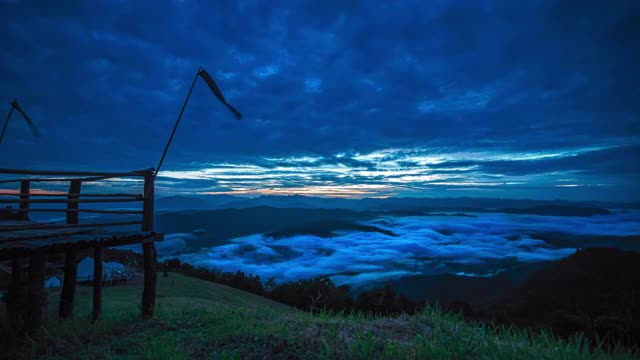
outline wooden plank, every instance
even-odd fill
[[[6,203],[10,204],[15,203],[23,204],[24,203],[28,204],[37,203],[66,203],[70,202],[83,203],[97,203],[120,202],[134,202],[143,201],[143,198],[139,197],[133,198],[115,198],[93,199],[75,199],[71,200],[65,199],[36,199],[22,198],[20,199],[0,199],[0,203]]]
[[[142,305],[141,310],[143,318],[150,318],[153,314],[155,305],[156,285],[157,279],[156,260],[157,253],[153,242],[151,242],[142,244],[143,250],[144,272],[144,286],[142,298]]]
[[[79,197],[131,197],[141,199],[143,198],[143,194],[123,193],[81,193],[76,195]],[[33,197],[66,197],[70,194],[65,192],[61,192],[59,193],[31,193],[30,196]],[[12,193],[0,192],[0,196],[20,196],[20,193]],[[73,179],[72,182],[77,181],[82,182],[82,179]]]
[[[100,172],[78,171],[58,171],[36,170],[14,169],[0,169],[0,174],[30,175],[69,176],[143,176],[151,169],[139,170],[128,172]]]
[[[20,182],[26,180],[33,182],[69,182],[75,180],[79,180],[84,182],[104,180],[112,177],[97,176],[99,177],[91,177],[69,178],[31,178],[25,179],[21,178],[11,179],[0,180],[0,183],[11,183]]]
[[[46,309],[46,293],[44,289],[46,258],[45,251],[38,251],[30,256],[29,271],[29,277],[27,283],[27,295],[25,307],[25,329],[28,331],[40,328]]]
[[[29,208],[29,202],[30,182],[27,180],[21,182],[20,193],[20,199],[18,200],[19,204],[19,208],[22,212],[18,214],[21,220],[29,220],[28,212]]]
[[[150,232],[144,233],[138,232],[126,233],[111,233],[105,234],[98,235],[94,234],[84,235],[74,235],[58,240],[32,240],[6,244],[0,248],[0,260],[10,259],[15,256],[27,257],[37,251],[42,250],[49,254],[52,253],[64,252],[69,249],[83,250],[92,248],[98,246],[109,247],[138,244],[163,240],[163,234]]]
[[[37,230],[21,231],[16,234],[20,235],[14,235],[17,233],[10,232],[0,233],[0,249],[2,248],[2,244],[8,242],[16,242],[32,240],[50,239],[57,237],[67,237],[71,235],[82,234],[90,234],[98,231],[101,229],[84,228],[82,229],[67,229],[47,230]]]
[[[67,210],[78,210],[78,203],[73,201],[78,199],[78,195],[81,190],[81,181],[77,180],[73,180],[70,185],[68,198],[69,202],[67,204]],[[78,224],[78,213],[73,211],[67,211],[66,218],[66,224]]]
[[[73,314],[74,299],[77,277],[77,263],[76,261],[77,253],[75,249],[66,250],[64,268],[64,278],[60,300],[59,307],[59,317],[62,319],[72,318]]]
[[[143,214],[143,210],[112,210],[90,209],[47,209],[35,208],[31,208],[27,211],[32,212],[77,212],[109,214],[123,214],[130,215],[134,214],[139,215]],[[6,209],[0,208],[0,212],[18,212],[22,210],[16,209]]]
[[[96,227],[94,228],[113,226],[136,225],[142,224],[142,221],[125,221],[121,222],[102,223],[88,224],[39,224],[21,225],[4,227],[0,227],[0,232],[17,232],[27,230],[35,230],[58,229],[68,229],[77,228]],[[0,242],[7,242],[11,240],[9,239],[7,240],[0,240]]]
[[[94,249],[94,268],[93,291],[93,298],[92,319],[94,322],[99,319],[102,309],[102,297],[103,275],[103,247],[97,245]]]

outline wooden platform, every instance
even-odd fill
[[[102,311],[103,261],[104,247],[141,244],[144,270],[144,284],[141,306],[142,317],[152,317],[155,307],[156,271],[157,255],[154,242],[163,240],[162,234],[153,232],[155,173],[153,169],[114,173],[104,172],[45,171],[0,169],[0,185],[19,184],[19,189],[0,189],[0,203],[11,206],[0,208],[0,260],[11,260],[11,282],[5,300],[9,325],[17,332],[23,333],[38,329],[42,322],[46,300],[44,285],[48,254],[64,252],[64,279],[60,296],[59,317],[63,319],[72,317],[77,273],[77,255],[80,250],[93,249],[94,269],[92,318],[97,321]],[[142,192],[136,193],[80,192],[83,184],[90,186],[104,180],[108,181],[119,178],[140,178],[144,178]],[[46,223],[29,221],[30,215],[35,212],[59,212],[65,214],[65,223]],[[102,208],[83,208],[79,204],[120,203],[138,202],[142,209],[126,210],[110,210]],[[53,191],[45,189],[31,189],[31,183],[44,184],[70,184],[67,191]],[[79,214],[83,212],[102,214],[103,223],[81,223]],[[112,221],[109,217],[114,215],[130,217],[141,215],[141,219]],[[139,225],[139,231],[117,231],[125,226]]]
[[[27,257],[38,251],[43,250],[47,253],[63,252],[70,249],[81,250],[97,246],[108,247],[163,241],[163,234],[147,231],[114,231],[108,228],[92,226],[88,224],[71,228],[56,228],[56,224],[50,224],[27,221],[0,220],[0,261],[10,259],[14,257]],[[22,227],[34,228],[42,225],[42,229],[16,230]]]

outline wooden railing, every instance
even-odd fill
[[[150,169],[128,172],[90,172],[68,171],[44,171],[0,169],[0,188],[5,188],[10,184],[20,184],[19,191],[0,191],[0,218],[6,218],[12,214],[16,220],[30,220],[29,214],[35,212],[61,212],[66,213],[66,223],[35,223],[13,224],[6,226],[0,226],[0,232],[27,230],[38,230],[135,225],[140,225],[141,231],[153,231],[154,190],[154,170]],[[81,193],[82,183],[93,183],[114,178],[144,178],[144,184],[142,193]],[[79,224],[79,213],[115,214],[120,215],[142,215],[141,219],[133,221],[121,221]],[[142,202],[141,209],[128,210],[80,208],[79,204],[110,203],[124,203],[128,202]],[[32,183],[54,184],[69,183],[67,191],[41,191],[35,192],[31,190]],[[62,208],[44,208],[32,207],[31,204],[67,204]],[[5,204],[17,204],[18,208],[5,208]],[[9,177],[22,176],[26,177],[6,179]]]

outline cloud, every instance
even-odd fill
[[[531,215],[479,214],[477,218],[455,217],[391,217],[372,221],[371,224],[393,231],[397,236],[388,236],[380,233],[342,232],[331,238],[322,238],[304,235],[281,239],[275,239],[258,234],[234,239],[227,244],[179,256],[193,265],[232,271],[240,270],[257,275],[264,279],[274,276],[280,281],[295,280],[325,274],[332,275],[337,282],[353,285],[362,285],[368,282],[378,282],[411,274],[427,274],[464,273],[482,276],[491,275],[508,268],[514,264],[553,260],[575,253],[575,247],[560,247],[537,238],[536,234],[556,233],[558,237],[601,235],[619,236],[636,235],[640,224],[638,211],[604,216],[585,217],[552,217]]]
[[[435,149],[442,153],[497,152],[507,161],[523,154],[615,145],[622,148],[638,146],[640,104],[634,96],[640,69],[632,62],[640,56],[637,40],[639,4],[625,0],[614,6],[590,1],[577,9],[557,1],[528,1],[522,4],[488,1],[468,3],[404,1],[384,4],[365,2],[280,3],[240,2],[208,4],[195,2],[135,3],[120,4],[104,1],[87,3],[71,1],[55,7],[45,2],[3,2],[0,6],[3,46],[0,52],[0,98],[10,101],[16,96],[44,134],[37,140],[18,122],[11,123],[0,150],[5,167],[62,168],[120,170],[152,167],[156,164],[197,68],[202,65],[213,75],[226,97],[245,117],[237,122],[200,81],[195,88],[165,163],[165,170],[181,171],[195,163],[262,164],[262,158],[332,157],[336,154],[370,154],[391,149]],[[610,168],[584,162],[579,170],[591,177],[580,184],[615,184],[617,194],[638,192],[619,165],[635,161],[630,154],[620,153],[620,160]],[[482,171],[512,176],[535,172],[529,163],[486,164]],[[572,162],[540,162],[543,171],[553,168],[567,178]],[[544,175],[536,185],[548,189]],[[318,186],[311,182],[292,186]],[[467,183],[479,183],[473,176]],[[530,193],[546,196],[544,191]]]

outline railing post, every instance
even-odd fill
[[[68,224],[78,224],[79,214],[77,210],[79,208],[78,202],[74,201],[68,201],[67,205],[66,222]],[[68,200],[79,199],[79,195],[81,190],[81,180],[72,180],[70,184],[68,196]],[[75,210],[77,211],[68,211],[70,210]]]
[[[155,178],[152,169],[145,174],[144,181],[144,185],[143,194],[144,196],[143,209],[142,231],[153,231],[154,204],[154,184]]]
[[[157,274],[156,270],[157,254],[154,241],[143,243],[144,285],[142,299],[142,304],[141,308],[143,317],[148,318],[152,316],[154,311],[156,290]],[[145,175],[144,192],[143,218],[141,231],[153,231],[154,202],[154,181],[155,179],[153,170],[149,170]]]
[[[28,200],[30,191],[30,181],[28,180],[21,181],[20,194],[20,200]],[[20,202],[19,207],[20,210],[19,215],[20,220],[29,220],[29,202]]]

